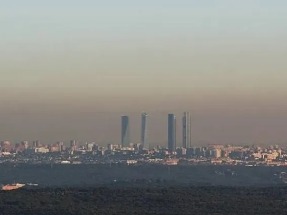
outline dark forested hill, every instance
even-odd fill
[[[151,188],[113,187],[83,188],[50,188],[30,190],[26,189],[7,192],[0,191],[0,214],[14,215],[25,214],[29,215],[33,214],[42,215],[75,214],[79,215],[100,214],[180,214],[241,214],[247,215],[250,214],[287,214],[287,188],[281,187],[266,188],[230,187],[216,187],[208,186],[206,187],[169,187]]]

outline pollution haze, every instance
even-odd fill
[[[143,111],[149,114],[148,128],[151,145],[167,145],[167,113],[175,113],[177,117],[178,135],[178,145],[181,145],[181,119],[183,111],[190,111],[192,118],[192,145],[200,145],[209,143],[236,144],[287,144],[287,62],[287,26],[286,1],[252,0],[231,1],[227,0],[164,0],[152,1],[124,0],[120,1],[76,0],[47,1],[29,0],[1,0],[0,5],[0,21],[1,25],[0,44],[0,139],[15,141],[39,139],[46,144],[73,139],[84,141],[94,141],[103,145],[110,143],[118,144],[120,140],[120,115],[127,115],[131,117],[131,140],[136,143],[140,141],[140,115]]]

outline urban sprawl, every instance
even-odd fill
[[[176,143],[176,118],[174,114],[168,114],[167,137],[168,141],[166,147],[158,146],[151,149],[148,139],[148,113],[142,113],[141,118],[141,142],[133,145],[130,140],[130,129],[129,116],[121,116],[121,144],[108,144],[105,148],[95,143],[90,143],[80,144],[75,140],[71,140],[69,145],[63,142],[58,142],[54,144],[47,145],[43,145],[38,141],[34,141],[30,144],[27,140],[15,144],[8,141],[1,141],[0,163],[7,163],[45,164],[96,164],[119,165],[222,165],[267,166],[280,166],[287,165],[287,149],[281,148],[277,145],[267,147],[249,146],[219,145],[221,144],[198,147],[191,146],[191,118],[189,112],[184,112],[181,122],[182,134],[182,142],[179,148]]]

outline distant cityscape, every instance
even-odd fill
[[[105,147],[101,146],[94,142],[88,142],[84,144],[80,144],[77,140],[71,140],[69,144],[60,141],[53,144],[44,145],[38,140],[31,143],[24,141],[20,143],[11,143],[9,140],[1,141],[0,148],[0,163],[18,163],[41,164],[81,164],[134,165],[230,165],[237,165],[254,166],[261,165],[278,166],[287,165],[287,149],[281,148],[277,145],[266,147],[251,145],[240,146],[215,144],[199,147],[192,145],[191,127],[191,116],[189,112],[184,112],[181,121],[182,141],[180,146],[177,145],[177,122],[176,117],[173,113],[167,114],[167,143],[165,147],[159,146],[151,148],[149,142],[148,113],[141,113],[141,130],[140,143],[132,143],[130,139],[130,121],[129,116],[125,115],[121,116],[121,137],[120,144],[109,144]]]

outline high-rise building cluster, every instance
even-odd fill
[[[130,123],[129,116],[124,115],[124,116],[121,117],[121,146],[124,147],[129,147],[131,142],[130,139]],[[142,113],[141,116],[141,135],[140,139],[141,141],[140,145],[141,149],[149,149],[148,134],[147,124],[148,122],[148,114],[146,113]]]
[[[176,120],[176,116],[173,114],[168,114],[168,149],[170,152],[174,152],[176,151],[177,143],[176,145],[177,140],[176,135],[177,127]],[[182,147],[186,149],[191,147],[191,119],[190,114],[189,112],[185,112],[183,113],[182,122]]]
[[[168,149],[171,153],[176,151],[177,144],[177,135],[176,137],[177,129],[176,117],[174,114],[170,113],[169,115],[168,113],[168,121],[167,128],[168,126],[167,139],[167,147]],[[183,113],[182,122],[182,147],[185,148],[190,148],[191,146],[191,119],[190,114],[189,112],[185,112]],[[124,147],[129,147],[131,143],[130,140],[130,129],[129,116],[125,115],[121,117],[121,146]],[[140,140],[141,140],[140,144],[142,149],[149,149],[148,130],[148,114],[146,113],[142,113],[141,116],[141,136]]]

